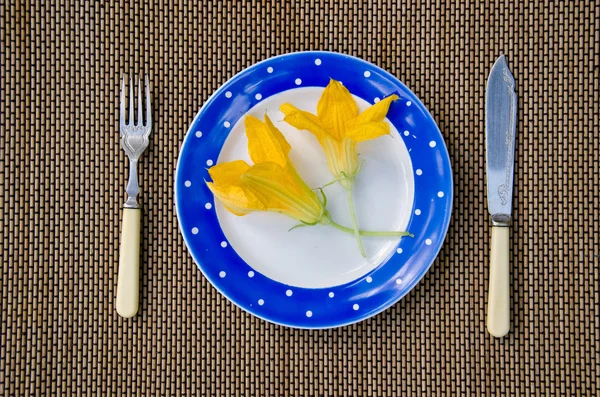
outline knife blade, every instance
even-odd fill
[[[508,67],[505,56],[501,55],[496,61],[491,70],[488,78],[486,90],[486,163],[488,208],[491,218],[491,235],[490,270],[487,322],[487,329],[492,336],[501,337],[507,334],[510,328],[510,284],[509,235],[512,218],[512,204],[514,169],[514,153],[516,132],[517,100],[514,77]]]

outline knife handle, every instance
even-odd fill
[[[119,315],[125,318],[133,317],[138,312],[139,296],[139,268],[140,246],[140,230],[141,210],[138,208],[124,208],[121,229],[121,235],[119,265],[116,302],[116,309]]]
[[[487,323],[487,328],[489,333],[493,336],[498,338],[508,334],[510,327],[510,289],[509,280],[510,276],[509,269],[509,227],[492,226],[491,237],[490,270]]]

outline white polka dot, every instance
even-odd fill
[[[420,175],[418,176],[422,175],[422,170],[421,169],[417,169],[416,171],[416,175]]]
[[[224,242],[221,242],[221,247],[226,248],[228,244],[226,241],[222,241]]]
[[[415,211],[415,215],[417,215],[417,216],[421,214],[421,210],[420,209],[416,209]]]
[[[329,292],[328,296],[331,298],[332,298],[336,295],[332,292]]]
[[[396,284],[398,284],[398,285],[402,283],[402,281],[399,277],[397,280],[396,278]]]
[[[201,131],[197,131],[195,134],[195,136],[199,138],[202,137],[202,133]]]
[[[438,197],[440,198],[444,197],[444,193],[443,191],[439,191],[437,194]]]
[[[219,275],[221,278],[225,278],[226,274],[226,272],[222,271],[219,273]]]
[[[310,311],[310,310],[306,312],[306,316],[310,318],[310,316],[311,318],[313,314],[312,311]]]
[[[315,58],[315,65],[319,66],[320,64],[321,66],[321,61],[318,57],[316,60]]]
[[[261,100],[262,99],[262,95],[259,93],[258,92],[255,96],[256,101],[257,100]]]
[[[260,306],[264,305],[264,300],[263,299],[259,299],[258,302],[258,303]]]
[[[366,282],[369,283],[373,282],[372,281],[372,279],[370,276],[366,278]]]
[[[197,227],[193,227],[191,230],[192,234],[196,235],[197,233],[198,235],[199,229]]]
[[[223,127],[229,128],[230,126],[230,122],[226,121],[225,121],[223,125],[225,126]]]
[[[404,136],[409,136],[410,134],[411,133],[407,130],[406,130],[403,132]]]
[[[288,296],[288,297],[292,296],[293,293],[291,289],[290,291],[289,288],[286,292],[286,296]]]
[[[301,85],[302,84],[302,80],[299,78],[298,77],[295,81],[296,86],[297,85]]]
[[[191,181],[187,180],[189,181],[185,181],[184,183],[185,187],[190,187],[191,185]]]
[[[205,206],[206,209],[210,209],[212,208],[212,204],[210,203],[206,203]]]
[[[425,244],[429,246],[430,245],[432,244],[432,240],[430,239],[426,239]]]
[[[272,73],[273,72],[273,68],[272,67],[268,67],[267,70],[268,73]]]
[[[380,98],[379,97],[375,97],[374,99],[374,103],[376,103],[380,102]]]
[[[355,311],[359,309],[359,305],[358,304],[354,304],[353,307],[353,308]]]
[[[229,91],[228,90],[225,94],[225,95],[227,98],[231,98],[232,97],[232,93]]]
[[[252,278],[253,276],[254,278],[254,273],[253,271],[249,271],[248,273],[248,277]]]
[[[411,106],[412,104],[412,102],[411,101],[407,101],[406,106]]]
[[[206,161],[206,163],[208,166],[212,166],[213,165],[213,161],[210,159]]]
[[[370,71],[365,71],[364,73],[364,77],[368,77],[366,78],[370,77],[371,73]]]
[[[399,248],[395,251],[399,254],[401,254],[403,252],[402,248]]]
[[[433,148],[434,147],[436,146],[436,142],[435,141],[431,141],[429,144],[429,146]]]

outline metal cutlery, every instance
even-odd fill
[[[142,92],[141,80],[137,78],[137,120],[135,119],[134,90],[134,84],[133,79],[129,78],[129,116],[126,121],[126,78],[122,77],[120,96],[120,129],[121,145],[129,159],[129,178],[126,189],[127,199],[124,205],[122,218],[119,265],[116,304],[116,310],[121,316],[127,318],[132,317],[138,312],[139,298],[139,269],[141,208],[137,200],[139,189],[137,167],[139,158],[149,144],[149,136],[152,130],[152,118],[149,81],[146,75],[145,80],[145,100],[143,99]],[[145,120],[144,117],[144,105],[145,107]]]
[[[491,218],[491,239],[489,289],[487,321],[488,332],[495,337],[501,337],[507,334],[510,328],[510,260],[509,254],[510,230],[512,219],[512,204],[517,106],[517,97],[515,91],[515,80],[507,65],[504,55],[498,58],[493,67],[488,78],[486,93],[486,153],[488,208]]]

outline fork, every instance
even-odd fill
[[[127,318],[132,317],[138,312],[139,296],[139,273],[141,208],[137,200],[139,192],[139,187],[137,171],[138,159],[147,147],[149,142],[149,136],[152,130],[152,120],[149,81],[146,74],[145,79],[145,121],[144,123],[141,81],[137,78],[137,123],[134,119],[134,88],[133,79],[129,78],[129,116],[126,122],[126,80],[124,75],[121,82],[120,99],[120,129],[121,145],[129,159],[129,177],[126,189],[127,199],[124,205],[122,219],[118,279],[117,288],[116,309],[120,316]]]

